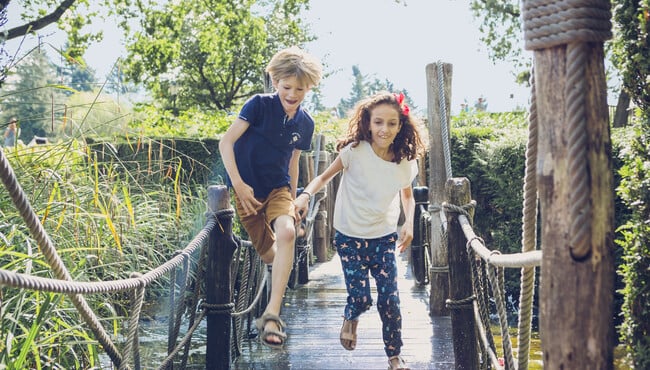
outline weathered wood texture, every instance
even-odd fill
[[[282,315],[286,323],[289,337],[285,350],[275,351],[263,347],[255,338],[243,343],[243,354],[234,361],[233,369],[311,369],[315,370],[338,369],[386,369],[388,365],[381,337],[381,322],[375,306],[361,316],[358,331],[357,349],[348,352],[340,345],[339,334],[347,295],[343,280],[339,259],[336,254],[332,260],[314,265],[310,274],[310,282],[295,290],[287,290]],[[451,326],[449,317],[429,317],[428,312],[428,294],[425,287],[417,288],[411,277],[406,253],[398,255],[400,296],[403,319],[403,347],[402,354],[412,369],[449,369],[454,367]]]
[[[462,370],[468,370],[479,369],[478,346],[478,339],[476,335],[476,326],[474,320],[472,301],[467,304],[457,304],[465,301],[474,295],[471,274],[471,265],[466,246],[467,240],[458,220],[457,214],[450,214],[448,221],[449,272],[450,300],[457,306],[450,310],[453,333],[453,346],[456,360],[455,369]],[[471,192],[470,183],[467,178],[452,178],[447,180],[446,187],[447,198],[450,204],[460,207],[470,204],[471,199]],[[472,209],[468,220],[472,221],[474,213]]]
[[[612,369],[613,354],[613,335],[612,314],[614,266],[613,261],[613,199],[610,140],[602,44],[592,43],[589,47],[585,76],[585,107],[588,136],[588,147],[585,162],[587,168],[589,201],[591,205],[591,217],[587,218],[591,231],[591,255],[579,262],[571,257],[569,245],[572,221],[570,213],[571,174],[569,170],[568,123],[565,90],[567,83],[567,51],[565,46],[536,51],[534,64],[539,131],[537,178],[541,209],[543,262],[541,269],[540,304],[541,310],[540,327],[545,369]]]
[[[427,92],[428,100],[429,140],[429,164],[428,168],[429,178],[428,184],[429,188],[429,202],[432,209],[431,216],[431,264],[432,268],[430,279],[430,314],[439,316],[450,315],[444,302],[449,298],[448,273],[444,269],[447,264],[448,254],[446,241],[441,234],[440,206],[444,202],[446,175],[445,157],[443,147],[441,110],[440,105],[441,99],[445,99],[447,129],[449,133],[449,117],[451,97],[452,64],[442,64],[443,77],[439,75],[436,62],[426,65]],[[443,79],[443,90],[442,95],[439,86],[439,77]]]
[[[214,308],[207,316],[206,364],[211,364],[205,369],[227,369],[226,364],[230,363],[229,339],[231,335],[230,312],[226,308],[230,304],[232,293],[230,281],[221,277],[231,276],[231,262],[236,246],[232,240],[232,215],[218,218],[223,232],[216,227],[211,231],[208,243],[208,256],[206,270],[206,303]],[[208,204],[210,212],[215,212],[232,209],[230,202],[230,195],[226,186],[209,186],[208,191]]]

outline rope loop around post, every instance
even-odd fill
[[[470,217],[469,212],[469,210],[474,209],[476,206],[476,202],[477,201],[473,200],[469,203],[461,206],[459,206],[445,202],[442,203],[442,207],[445,211],[447,213],[455,213],[463,215],[469,218]]]
[[[565,44],[580,42],[603,42],[612,37],[612,32],[610,2],[603,0],[529,0],[522,3],[522,16],[524,29],[525,49],[530,50],[549,48]]]
[[[447,308],[452,309],[458,310],[459,309],[470,309],[473,307],[473,303],[476,299],[476,298],[475,294],[471,296],[463,299],[457,300],[447,299],[445,302]]]
[[[223,209],[215,211],[206,211],[205,214],[206,217],[213,217],[218,218],[226,216],[234,216],[235,211],[231,208],[227,208],[229,209]]]
[[[206,315],[228,315],[230,316],[235,306],[234,303],[218,304],[209,304],[205,302],[200,303],[200,308],[205,311]]]

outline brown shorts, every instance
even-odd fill
[[[295,218],[295,208],[293,202],[293,198],[288,187],[274,189],[265,199],[258,199],[262,204],[256,215],[252,215],[242,216],[243,209],[235,192],[233,192],[235,203],[235,207],[241,223],[245,229],[258,254],[262,255],[270,249],[275,241],[275,235],[272,226],[273,222],[280,216],[285,215]]]

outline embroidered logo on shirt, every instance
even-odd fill
[[[296,132],[293,132],[291,135],[290,143],[288,144],[292,145],[296,144],[301,138],[301,137],[300,133]]]

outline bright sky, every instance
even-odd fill
[[[478,26],[471,13],[468,0],[405,0],[406,5],[397,3],[393,0],[310,0],[311,8],[307,18],[313,25],[313,31],[320,38],[308,47],[310,52],[321,57],[330,69],[338,72],[321,83],[325,105],[334,105],[342,98],[347,98],[352,84],[352,65],[358,65],[361,73],[392,82],[396,88],[406,89],[416,105],[421,109],[426,109],[426,65],[440,61],[453,65],[451,101],[452,112],[457,112],[465,99],[471,106],[481,94],[488,100],[488,111],[509,111],[517,106],[527,107],[530,90],[514,83],[514,75],[506,64],[495,65],[489,60],[485,48],[479,40]]]
[[[312,25],[312,31],[319,39],[307,46],[308,51],[322,59],[331,75],[321,82],[324,105],[335,106],[341,98],[348,98],[352,84],[352,66],[357,64],[363,74],[383,81],[387,79],[397,88],[406,89],[417,107],[426,112],[426,64],[440,62],[453,64],[451,101],[452,113],[458,112],[465,99],[471,106],[481,94],[487,99],[488,111],[498,112],[528,105],[529,89],[516,84],[510,67],[504,63],[495,65],[489,60],[484,46],[480,43],[477,22],[472,18],[468,0],[402,0],[400,4],[392,0],[310,0],[311,8],[306,15],[306,22]],[[105,39],[101,44],[91,47],[86,56],[87,63],[96,70],[98,78],[105,76],[124,49],[119,38],[120,33],[111,25],[105,25]],[[9,8],[10,27],[20,11],[15,5]],[[51,37],[44,39],[58,47],[63,42],[61,37]],[[42,34],[56,32],[56,27],[50,25],[49,30],[41,30]]]

